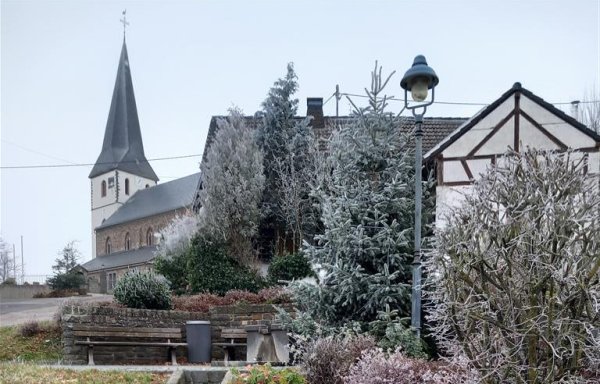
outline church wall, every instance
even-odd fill
[[[136,175],[123,171],[117,171],[116,183],[118,194],[118,202],[123,203],[125,202],[139,190],[145,189],[146,186],[151,187],[157,185],[155,181]],[[129,181],[129,194],[126,194],[126,182],[127,178]]]
[[[147,245],[146,240],[147,230],[152,229],[153,233],[157,233],[171,222],[175,217],[184,215],[187,212],[187,208],[183,208],[152,216],[132,221],[102,229],[96,231],[96,253],[100,257],[106,254],[105,246],[107,237],[110,237],[112,252],[125,251],[125,237],[128,232],[131,240],[130,249],[136,249]],[[153,244],[157,243],[158,239],[153,237]]]

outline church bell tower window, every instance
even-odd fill
[[[106,197],[107,191],[107,184],[105,180],[104,179],[101,183],[101,197]]]
[[[125,180],[125,195],[129,195],[129,180],[127,177]]]

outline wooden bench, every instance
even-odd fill
[[[75,324],[73,327],[73,333],[76,338],[85,338],[85,340],[75,340],[75,345],[86,345],[88,354],[88,365],[94,365],[94,360],[93,353],[95,345],[108,346],[128,346],[167,347],[169,352],[172,364],[177,366],[175,351],[177,346],[187,346],[187,342],[174,342],[182,339],[182,333],[180,328],[149,328],[127,327],[88,326]]]
[[[217,346],[221,347],[225,350],[225,354],[224,361],[227,362],[235,358],[234,351],[236,347],[247,347],[247,333],[245,329],[233,328],[223,328],[221,331],[221,337],[226,341],[219,343],[212,343],[213,346]]]

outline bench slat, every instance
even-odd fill
[[[130,332],[108,331],[73,331],[74,336],[83,337],[118,337],[141,338],[172,338],[177,339],[182,338],[181,332],[173,333],[159,333],[141,332],[143,333],[135,332]]]
[[[247,346],[247,343],[212,343],[212,345],[216,346],[229,347]]]
[[[161,333],[181,333],[181,328],[157,328],[135,327],[117,327],[95,326],[90,326],[74,324],[73,329],[75,331],[98,331],[121,332],[138,332]]]
[[[221,337],[223,338],[242,339],[246,339],[247,337],[247,333],[245,329],[233,328],[223,328],[221,331]]]
[[[140,342],[129,342],[123,341],[125,342],[109,341],[75,341],[75,345],[104,345],[127,346],[157,346],[155,347],[170,346],[174,347],[179,346],[187,346],[187,343],[166,343],[168,342],[160,343],[156,343],[152,342],[148,343]]]

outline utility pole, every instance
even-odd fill
[[[16,282],[16,277],[17,279],[16,272],[16,266],[17,268],[16,259],[15,245],[13,242],[12,246],[13,244],[13,277],[15,280],[15,284]]]
[[[336,102],[336,117],[339,117],[339,101],[341,97],[340,98],[339,89],[339,84],[336,84],[336,90],[335,94]]]
[[[24,265],[23,246],[23,235],[21,235],[21,284],[24,284],[25,282],[24,278],[25,274],[24,272],[25,270]]]

